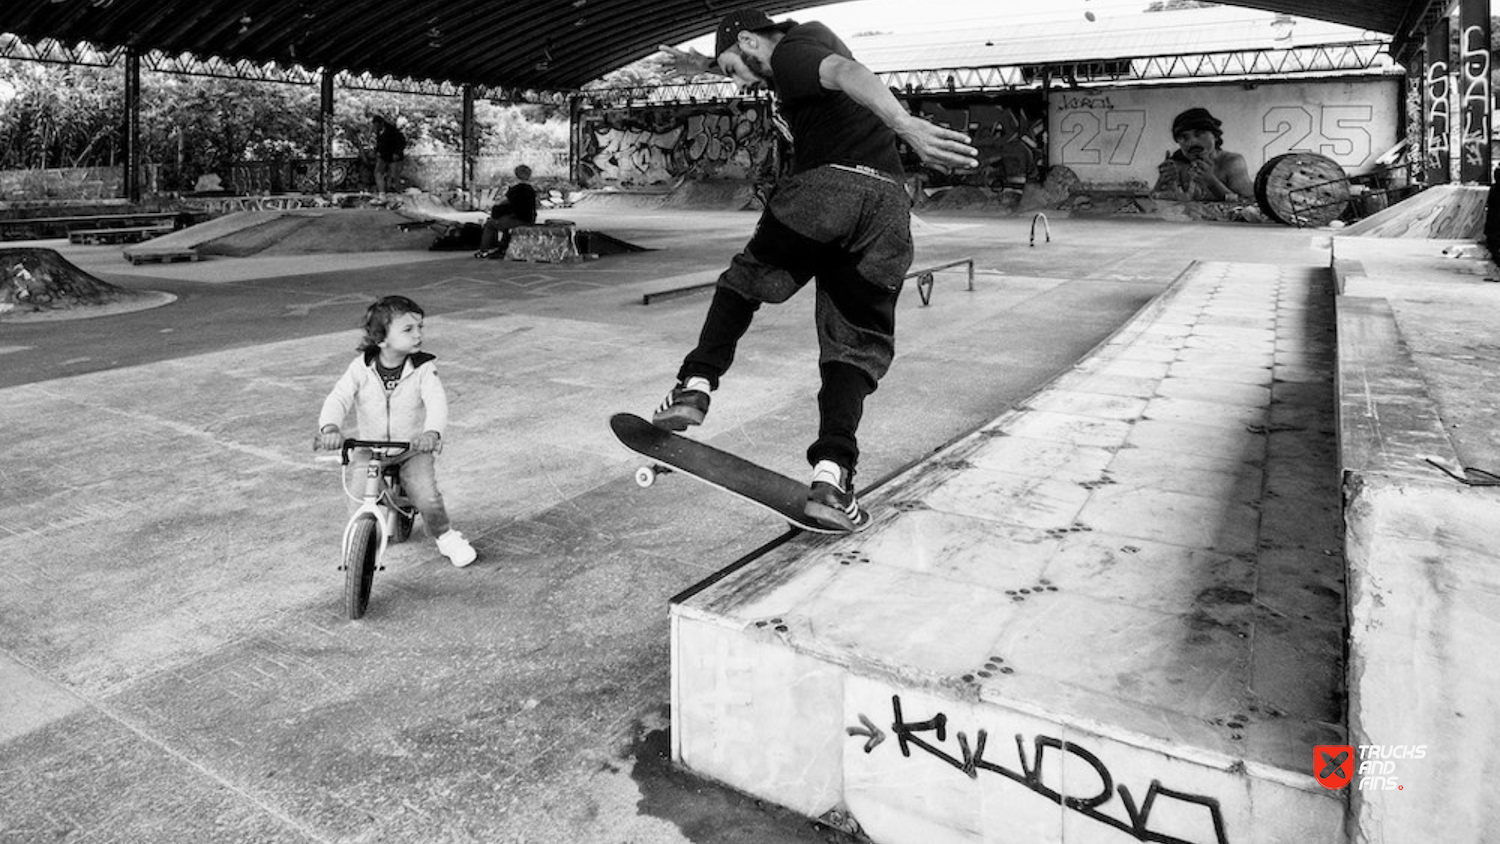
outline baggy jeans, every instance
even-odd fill
[[[894,358],[895,307],[913,256],[910,228],[910,201],[901,182],[877,172],[825,166],[791,176],[776,188],[748,244],[721,275],[696,347],[686,356],[678,377],[704,376],[715,388],[732,364],[738,344],[761,304],[786,302],[811,279],[816,279],[815,317],[819,347],[819,435],[806,454],[810,464],[828,458],[853,471],[859,456],[857,434],[866,397],[875,390]]]

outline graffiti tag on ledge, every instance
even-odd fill
[[[899,695],[892,695],[892,729],[903,756],[910,758],[913,747],[977,780],[981,772],[997,774],[1023,786],[1042,797],[1143,841],[1159,844],[1203,844],[1151,829],[1150,818],[1158,800],[1171,800],[1206,808],[1205,831],[1216,844],[1229,844],[1218,799],[1174,790],[1153,779],[1139,804],[1126,784],[1116,784],[1111,771],[1096,755],[1079,744],[1044,735],[1033,736],[1030,755],[1023,735],[1014,735],[1018,770],[985,757],[988,735],[985,729],[978,730],[972,747],[966,732],[957,732],[954,737],[958,746],[956,755],[946,749],[948,718],[943,712],[923,721],[906,721]],[[1099,792],[1085,796],[1065,794],[1045,784],[1043,775],[1051,749],[1056,754],[1067,754],[1089,766],[1099,778]],[[847,729],[850,736],[869,736],[864,752],[871,752],[884,738],[869,720],[861,715],[862,727]],[[1117,798],[1125,818],[1103,811]],[[925,739],[930,734],[936,741]]]

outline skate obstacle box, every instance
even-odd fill
[[[571,221],[550,219],[538,224],[518,227],[511,230],[511,238],[505,257],[510,260],[534,262],[563,263],[580,261],[581,256],[576,243],[576,225]]]

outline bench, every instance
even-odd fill
[[[94,244],[137,243],[173,231],[174,227],[170,224],[159,224],[155,225],[69,230],[68,241],[75,244]]]
[[[137,227],[170,223],[174,224],[179,212],[173,211],[132,213],[18,218],[0,220],[0,239],[34,239],[68,236],[73,229],[80,228],[91,230]]]

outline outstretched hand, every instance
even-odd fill
[[[690,77],[717,71],[715,59],[692,50],[681,50],[668,45],[659,45],[658,49],[668,55],[663,62],[664,70],[679,76],[685,76]]]
[[[972,146],[970,137],[963,133],[942,127],[914,115],[908,115],[896,131],[920,157],[924,164],[943,171],[976,169],[979,165],[977,149]]]

